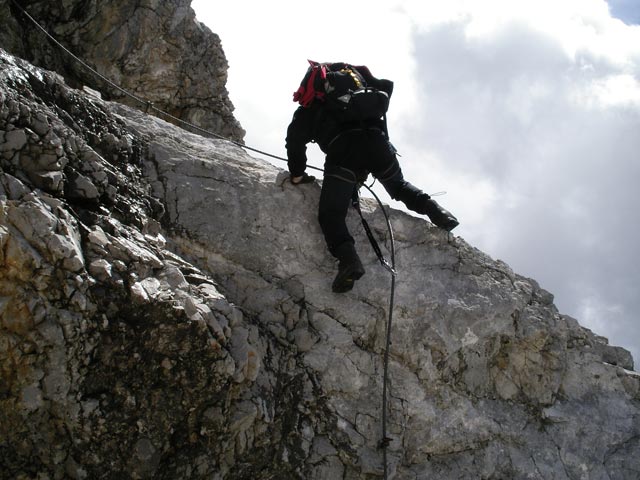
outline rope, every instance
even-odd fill
[[[384,350],[383,369],[383,387],[382,410],[382,438],[380,442],[380,447],[383,451],[383,463],[384,479],[387,480],[388,476],[388,469],[387,448],[392,439],[387,436],[388,385],[388,375],[389,353],[391,342],[391,333],[395,295],[395,282],[396,278],[395,261],[395,241],[389,217],[379,198],[369,186],[364,185],[377,201],[384,215],[390,240],[390,251],[391,261],[389,266],[389,270],[391,274],[391,281],[388,317],[386,327],[386,341]]]
[[[384,215],[390,240],[390,247],[391,263],[385,260],[375,239],[360,209],[359,203],[354,205],[362,220],[363,226],[373,248],[381,263],[391,274],[391,280],[388,319],[386,323],[386,338],[383,361],[383,387],[382,410],[382,438],[378,446],[383,450],[383,458],[384,480],[388,479],[388,467],[387,448],[392,439],[387,436],[388,385],[388,375],[389,353],[391,342],[391,332],[395,293],[395,280],[396,276],[395,263],[395,243],[392,228],[389,217],[381,201],[369,185],[363,184],[376,200]],[[193,130],[233,144],[241,148],[278,160],[287,162],[287,159],[249,146],[198,126],[170,114],[154,106],[152,102],[146,101],[121,87],[100,73],[70,51],[55,38],[18,4],[16,0],[10,1],[43,33],[56,45],[80,64],[103,81],[123,94],[145,106],[145,112],[153,111],[166,117]],[[325,171],[320,168],[308,165],[307,168],[321,172]]]
[[[287,161],[283,158],[272,154],[243,144],[243,143],[230,139],[219,134],[203,128],[175,116],[157,107],[151,102],[137,96],[115,83],[107,77],[103,75],[73,53],[63,45],[43,27],[26,11],[18,4],[16,0],[10,0],[37,28],[57,46],[76,61],[104,82],[126,96],[134,100],[145,107],[145,113],[152,111],[172,120],[197,132],[205,134],[215,138],[227,141],[242,148],[279,160]],[[308,167],[315,169],[315,167]]]
[[[141,103],[145,104],[148,103],[134,95],[113,82],[103,75],[101,74],[85,62],[75,55],[57,40],[28,13],[18,4],[16,0],[10,0],[32,23],[52,41],[66,53],[87,69],[107,83],[118,90],[122,93]]]

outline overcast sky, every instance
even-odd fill
[[[392,79],[396,84],[389,114],[390,137],[400,153],[405,177],[428,192],[447,191],[447,195],[436,198],[459,218],[461,224],[454,232],[472,245],[510,265],[517,273],[534,279],[553,294],[559,310],[578,319],[581,324],[632,352],[637,363],[640,359],[640,211],[640,0],[565,0],[373,0],[358,9],[342,1],[328,0],[314,4],[295,1],[257,1],[214,2],[195,0],[191,3],[199,19],[220,36],[230,66],[228,88],[249,145],[284,157],[284,135],[296,105],[291,97],[307,67],[306,59],[367,64],[376,76]],[[322,168],[322,155],[312,147],[311,163]],[[396,208],[402,207],[384,196]]]

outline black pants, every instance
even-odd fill
[[[370,172],[381,183],[392,199],[402,201],[409,209],[421,214],[425,213],[424,204],[431,197],[405,180],[393,148],[381,132],[376,131],[357,131],[342,135],[331,146],[327,155],[325,170],[319,205],[319,222],[329,250],[335,257],[337,248],[345,242],[355,243],[346,226],[346,216],[358,184],[364,182]]]

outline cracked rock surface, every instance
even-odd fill
[[[65,0],[53,2],[38,0],[19,0],[21,7],[62,45],[105,77],[144,101],[173,116],[228,138],[240,141],[244,138],[244,131],[233,115],[233,106],[226,89],[228,64],[218,36],[197,20],[188,0],[112,0],[108,2],[93,0]],[[49,40],[10,0],[0,0],[0,15],[3,20],[3,27],[0,31],[0,47],[41,67],[61,73],[70,85],[80,87],[85,85],[101,92],[109,98],[145,110],[148,106],[125,94],[90,72]]]
[[[38,69],[0,49],[0,478],[309,479],[382,479],[381,424],[382,364],[390,280],[371,250],[354,214],[348,218],[368,272],[349,294],[334,295],[329,287],[336,268],[324,245],[316,219],[319,185],[290,186],[284,172],[228,143],[204,139],[127,106],[97,100],[67,86],[59,75]],[[398,275],[390,356],[389,479],[637,479],[640,474],[640,376],[634,372],[631,356],[557,311],[550,292],[424,220],[390,210],[396,240]],[[376,204],[362,202],[374,233],[385,243],[384,217]]]

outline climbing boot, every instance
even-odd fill
[[[459,225],[458,220],[450,212],[443,208],[436,202],[430,198],[423,203],[424,212],[429,218],[433,224],[449,232]]]
[[[335,255],[339,261],[338,272],[332,284],[332,291],[336,293],[344,293],[352,289],[356,280],[360,279],[364,275],[365,270],[357,253],[353,244],[348,242],[339,246],[336,250]]]

